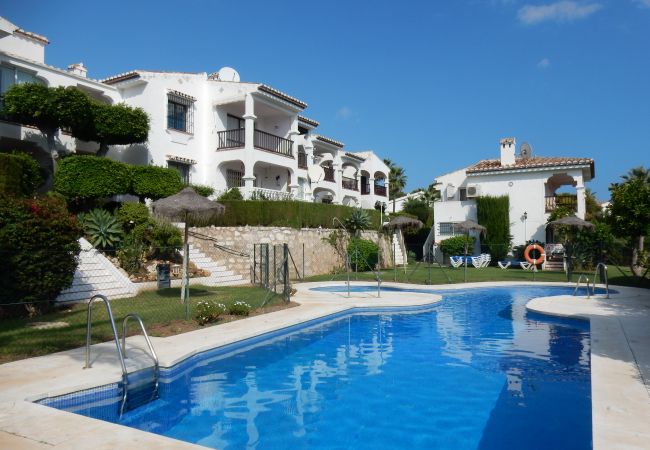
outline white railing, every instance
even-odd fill
[[[248,199],[267,200],[293,200],[293,196],[291,192],[270,189],[255,187],[248,189],[244,187],[245,188],[241,188],[244,198]]]

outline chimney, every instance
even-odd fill
[[[514,136],[509,138],[504,138],[500,140],[500,160],[501,166],[509,166],[515,164],[515,140]]]
[[[87,69],[83,64],[81,61],[80,63],[78,63],[72,64],[68,66],[68,72],[79,76],[86,77],[87,77]]]

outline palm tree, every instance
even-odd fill
[[[407,177],[403,168],[398,166],[393,163],[390,159],[386,158],[384,162],[389,168],[389,196],[393,201],[393,212],[395,212],[395,199],[399,197],[404,195],[402,190],[406,187]]]
[[[627,174],[620,177],[626,182],[634,180],[642,180],[645,184],[650,184],[650,169],[647,169],[642,166],[638,166],[633,168],[629,170]]]

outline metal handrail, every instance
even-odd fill
[[[85,364],[84,369],[91,368],[90,359],[91,332],[92,324],[92,306],[95,301],[99,300],[103,301],[106,306],[115,342],[124,380],[126,381],[127,371],[123,353],[121,349],[112,311],[108,298],[103,295],[97,294],[90,299],[88,303],[87,316],[87,330],[86,343]]]
[[[125,316],[122,325],[122,351],[125,359],[126,357],[126,345],[127,325],[130,318],[137,320],[147,344],[152,358],[154,362],[154,392],[157,393],[159,386],[159,360],[151,342],[141,317],[137,314],[131,313]],[[126,388],[124,390],[120,412],[120,416],[123,414],[127,399],[128,392]]]
[[[606,294],[606,298],[610,298],[609,292],[607,271],[608,269],[607,265],[601,262],[599,262],[596,267],[595,270],[592,287],[592,291],[595,296],[595,293],[596,281],[599,274],[599,270],[598,269],[602,266],[604,270],[603,269],[605,284]],[[602,278],[601,276],[601,280],[602,282]]]
[[[579,277],[575,287],[573,295],[575,296],[579,287],[580,283],[583,279],[583,277],[586,281],[587,294],[587,298],[590,298],[589,282],[589,278],[586,275],[582,274]]]
[[[350,297],[350,265],[349,254],[346,254],[346,260],[345,260],[347,276],[347,296]],[[350,240],[351,236],[349,232],[345,226],[340,220],[338,217],[333,217],[333,225],[336,225],[335,222],[338,222],[341,228],[344,230],[348,237],[348,241]]]

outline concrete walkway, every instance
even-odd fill
[[[120,381],[121,375],[114,342],[92,345],[92,368],[84,371],[84,348],[0,365],[0,449],[141,449],[145,448],[168,449],[203,448],[191,444],[32,403],[36,400]],[[649,448],[650,439],[645,427],[650,419],[650,399],[646,382],[650,368],[650,334],[646,333],[650,309],[650,291],[618,288],[620,292],[610,300],[557,297],[532,300],[529,307],[543,313],[562,315],[577,315],[592,319],[592,379],[594,422],[594,449],[623,448]],[[330,284],[341,285],[341,282],[327,283],[319,282],[300,284],[294,299],[300,306],[165,338],[152,338],[162,367],[169,367],[194,354],[244,339],[358,307],[396,307],[428,305],[439,301],[440,296],[424,293],[405,293],[382,291],[380,299],[375,292],[355,293],[349,298],[343,293],[309,291],[311,287]],[[128,371],[150,366],[151,361],[144,350],[144,341],[139,335],[127,339]],[[531,283],[481,283],[430,287],[426,286],[386,283],[383,285],[414,289],[459,289]]]

